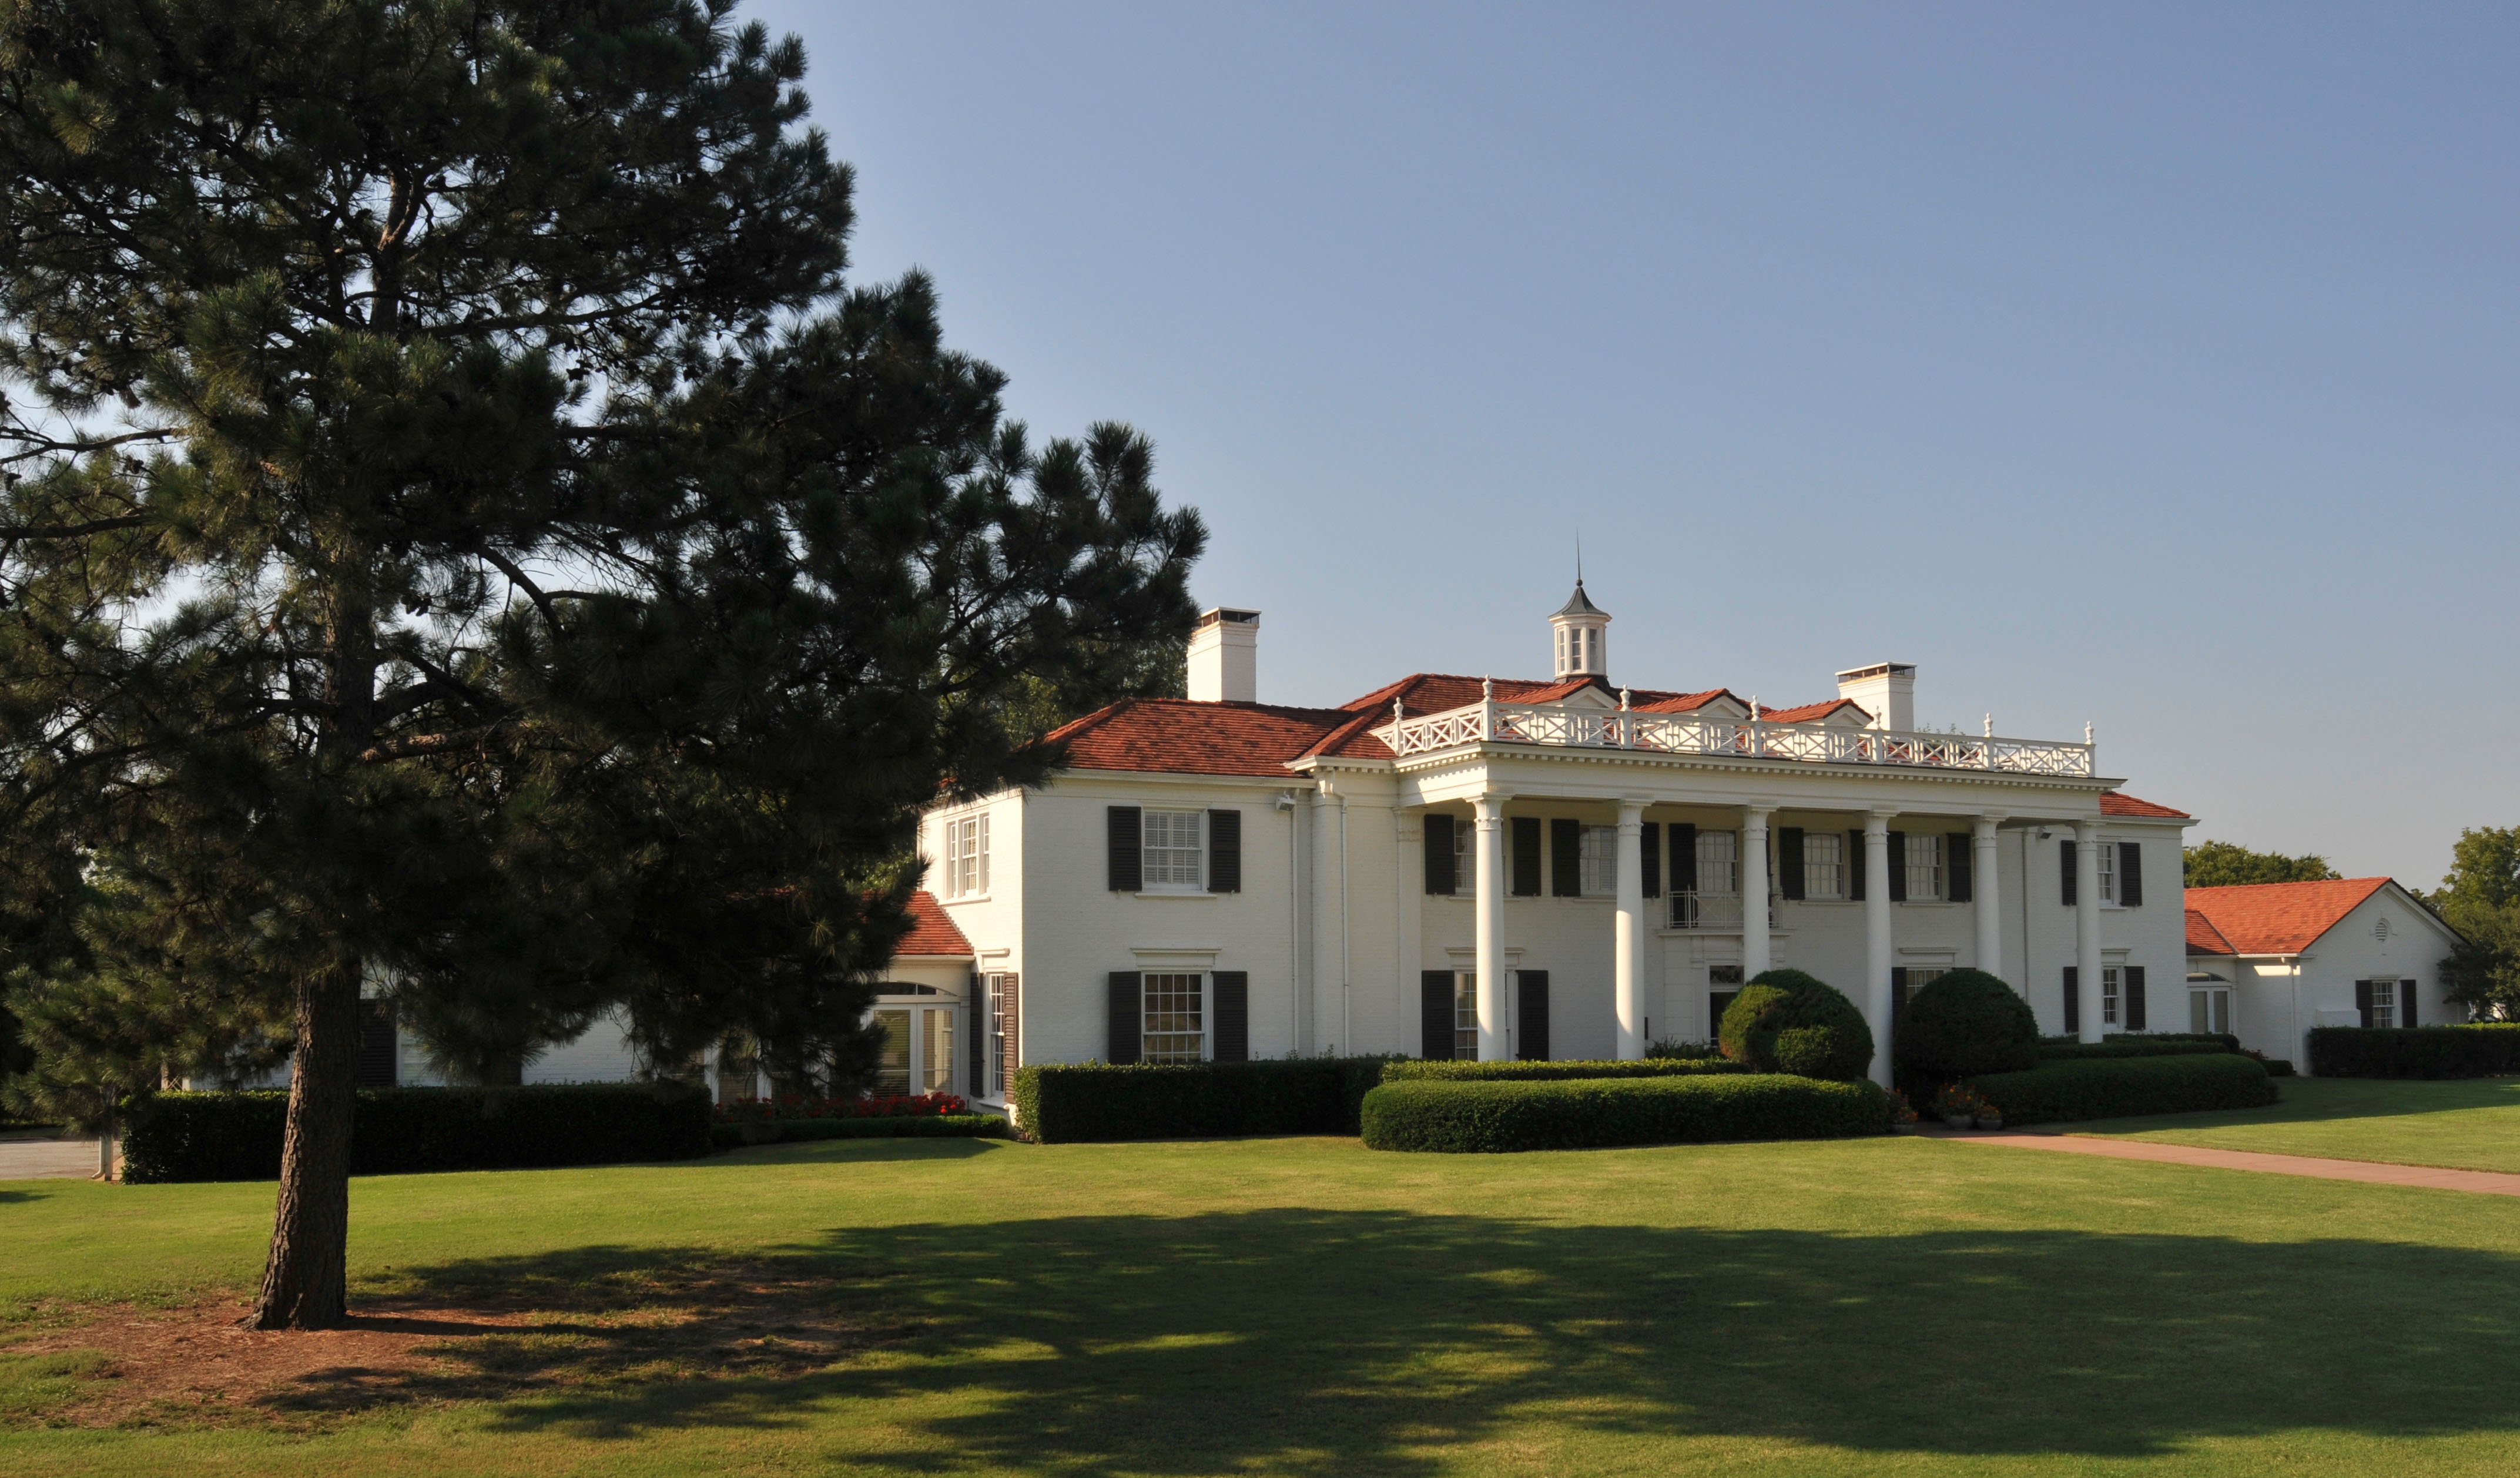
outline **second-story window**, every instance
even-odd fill
[[[1905,896],[1909,901],[1939,900],[1944,897],[1944,836],[1940,833],[1910,833],[1904,839]]]
[[[1702,897],[1735,897],[1739,892],[1737,832],[1729,831],[1699,830],[1695,837],[1697,893]]]
[[[1203,813],[1196,811],[1167,811],[1148,808],[1142,812],[1143,884],[1148,891],[1197,892],[1203,886]]]
[[[948,896],[957,898],[984,894],[989,890],[989,817],[983,814],[948,822],[945,830],[946,852],[945,877]]]
[[[1805,897],[1813,901],[1841,901],[1845,895],[1844,836],[1833,832],[1812,831],[1803,837]]]
[[[2095,848],[2098,898],[2103,903],[2114,904],[2117,899],[2117,844],[2104,841]]]
[[[1585,896],[1615,896],[1617,889],[1618,830],[1613,827],[1586,826],[1581,832],[1580,869],[1580,891]]]

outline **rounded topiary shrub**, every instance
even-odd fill
[[[2039,1062],[2039,1033],[2036,1018],[2024,999],[2000,979],[1979,969],[1949,970],[1912,994],[1897,1020],[1893,1050],[1901,1068],[1938,1078],[2030,1069]]]
[[[1874,1039],[1861,1012],[1837,990],[1800,970],[1781,968],[1763,972],[1736,994],[1721,1020],[1720,1044],[1726,1055],[1761,1071],[1844,1081],[1865,1077],[1874,1052]]]

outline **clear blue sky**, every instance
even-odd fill
[[[1119,418],[1155,437],[1168,495],[1202,510],[1214,538],[1194,584],[1201,601],[1263,607],[1262,697],[1332,703],[1412,670],[1546,674],[1546,615],[1565,598],[1579,526],[1591,593],[1612,613],[1612,677],[1646,687],[1726,687],[1780,704],[1829,695],[1835,668],[1885,658],[1917,662],[1919,720],[2059,738],[2097,724],[2103,771],[2205,819],[2194,831],[2432,885],[2461,825],[2520,823],[2520,696],[2513,572],[2520,523],[2520,12],[2507,7],[1322,7],[762,4],[745,12],[807,40],[816,119],[860,173],[859,275],[934,272],[954,343],[1010,371],[1012,408],[1045,434]]]

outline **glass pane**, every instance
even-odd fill
[[[2207,991],[2191,991],[2189,995],[2190,1005],[2190,1031],[2200,1033],[2216,1030],[2209,1024],[2212,1014],[2212,993]]]
[[[2211,1030],[2220,1033],[2228,1033],[2230,1029],[2229,1011],[2231,992],[2225,990],[2211,992],[2214,1008],[2214,1020]]]
[[[1204,1056],[1202,976],[1196,974],[1149,973],[1143,976],[1142,1056],[1148,1062],[1196,1062]]]
[[[951,1092],[953,1054],[953,1011],[943,1008],[925,1008],[921,1013],[924,1019],[922,1040],[921,1082],[922,1093]]]
[[[1476,975],[1474,971],[1456,971],[1455,1017],[1456,1033],[1455,1057],[1462,1060],[1476,1060],[1479,1053]]]
[[[910,1010],[904,1009],[880,1009],[873,1013],[875,1024],[881,1035],[881,1047],[873,1092],[880,1096],[908,1096],[911,1091],[911,1067],[910,1060],[911,1033]]]

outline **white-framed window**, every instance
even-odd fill
[[[1739,896],[1738,834],[1732,831],[1700,830],[1695,835],[1696,890],[1700,897],[1735,897]]]
[[[2192,1032],[2228,1034],[2230,1030],[2230,990],[2227,987],[2191,987],[2188,993],[2190,1011],[2190,1028]]]
[[[2117,847],[2116,843],[2103,841],[2095,847],[2098,900],[2106,905],[2116,903]]]
[[[1147,891],[1197,892],[1203,887],[1204,837],[1204,812],[1148,809],[1142,811],[1142,884]]]
[[[1461,1060],[1475,1060],[1479,1054],[1476,971],[1472,970],[1456,970],[1455,975],[1455,1056]]]
[[[950,899],[986,894],[989,889],[989,817],[986,812],[946,822],[945,828],[945,892]]]
[[[2102,1021],[2105,1026],[2115,1026],[2121,1023],[2122,966],[2108,965],[2102,968]]]
[[[1587,897],[1615,896],[1617,889],[1618,832],[1615,827],[1586,826],[1581,829],[1579,856],[1580,892]]]
[[[2375,979],[2368,982],[2370,1005],[2370,1025],[2376,1029],[2396,1026],[2398,981],[2394,979]]]
[[[1142,1059],[1148,1062],[1197,1062],[1205,1057],[1204,975],[1197,973],[1147,973],[1142,976]]]
[[[1910,901],[1939,901],[1945,897],[1945,839],[1942,833],[1910,833],[1904,837],[1905,897]]]
[[[1453,830],[1455,896],[1473,896],[1476,891],[1476,822],[1470,819],[1456,819]]]
[[[954,1091],[955,1007],[898,1006],[886,1005],[873,1010],[870,1017],[882,1038],[872,1091],[878,1096],[904,1096]],[[888,992],[907,988],[887,985],[881,989]]]
[[[1845,837],[1837,832],[1810,831],[1805,833],[1803,845],[1805,899],[1815,901],[1842,900],[1845,895]]]

